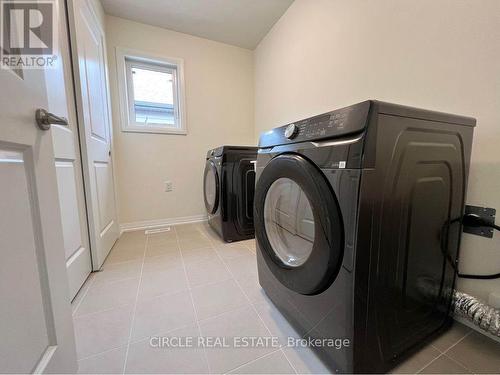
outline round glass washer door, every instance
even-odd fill
[[[254,203],[254,214],[255,234],[258,245],[258,252],[264,261],[263,268],[259,267],[259,272],[270,272],[282,284],[295,292],[305,295],[319,294],[328,288],[336,279],[342,263],[344,251],[344,231],[341,210],[334,192],[324,174],[309,160],[298,154],[280,154],[271,159],[265,166],[259,176],[256,185]]]
[[[313,248],[314,240],[314,219],[310,202],[302,188],[294,181],[288,178],[282,177],[273,182],[267,193],[264,206],[264,220],[267,237],[276,255],[286,266],[293,267],[298,267],[303,265],[310,256]]]
[[[206,164],[204,175],[204,198],[206,209],[209,214],[213,214],[217,211],[219,199],[219,180],[217,170],[212,160],[208,160]]]

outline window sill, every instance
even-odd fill
[[[129,127],[125,128],[122,128],[122,132],[129,133],[140,133],[159,134],[182,135],[187,135],[187,130],[185,129],[162,128],[151,127]]]

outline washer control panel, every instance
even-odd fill
[[[366,125],[370,106],[370,102],[366,101],[352,106],[333,111],[289,124],[264,133],[260,138],[259,147],[267,147],[285,144],[309,141],[313,141],[340,136],[346,134],[362,131]]]

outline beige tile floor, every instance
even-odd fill
[[[258,284],[255,256],[255,242],[251,240],[229,244],[223,243],[205,223],[172,227],[170,232],[145,236],[143,231],[124,233],[112,250],[101,271],[92,274],[73,303],[73,311],[80,373],[328,373],[327,369],[311,350],[280,347],[236,348],[155,348],[150,345],[150,337],[227,337],[244,336],[277,337],[298,336],[267,298]],[[500,345],[458,324],[393,371],[401,373],[500,373]]]

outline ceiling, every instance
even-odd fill
[[[101,0],[106,13],[115,16],[209,39],[253,50],[291,4],[294,0]]]

